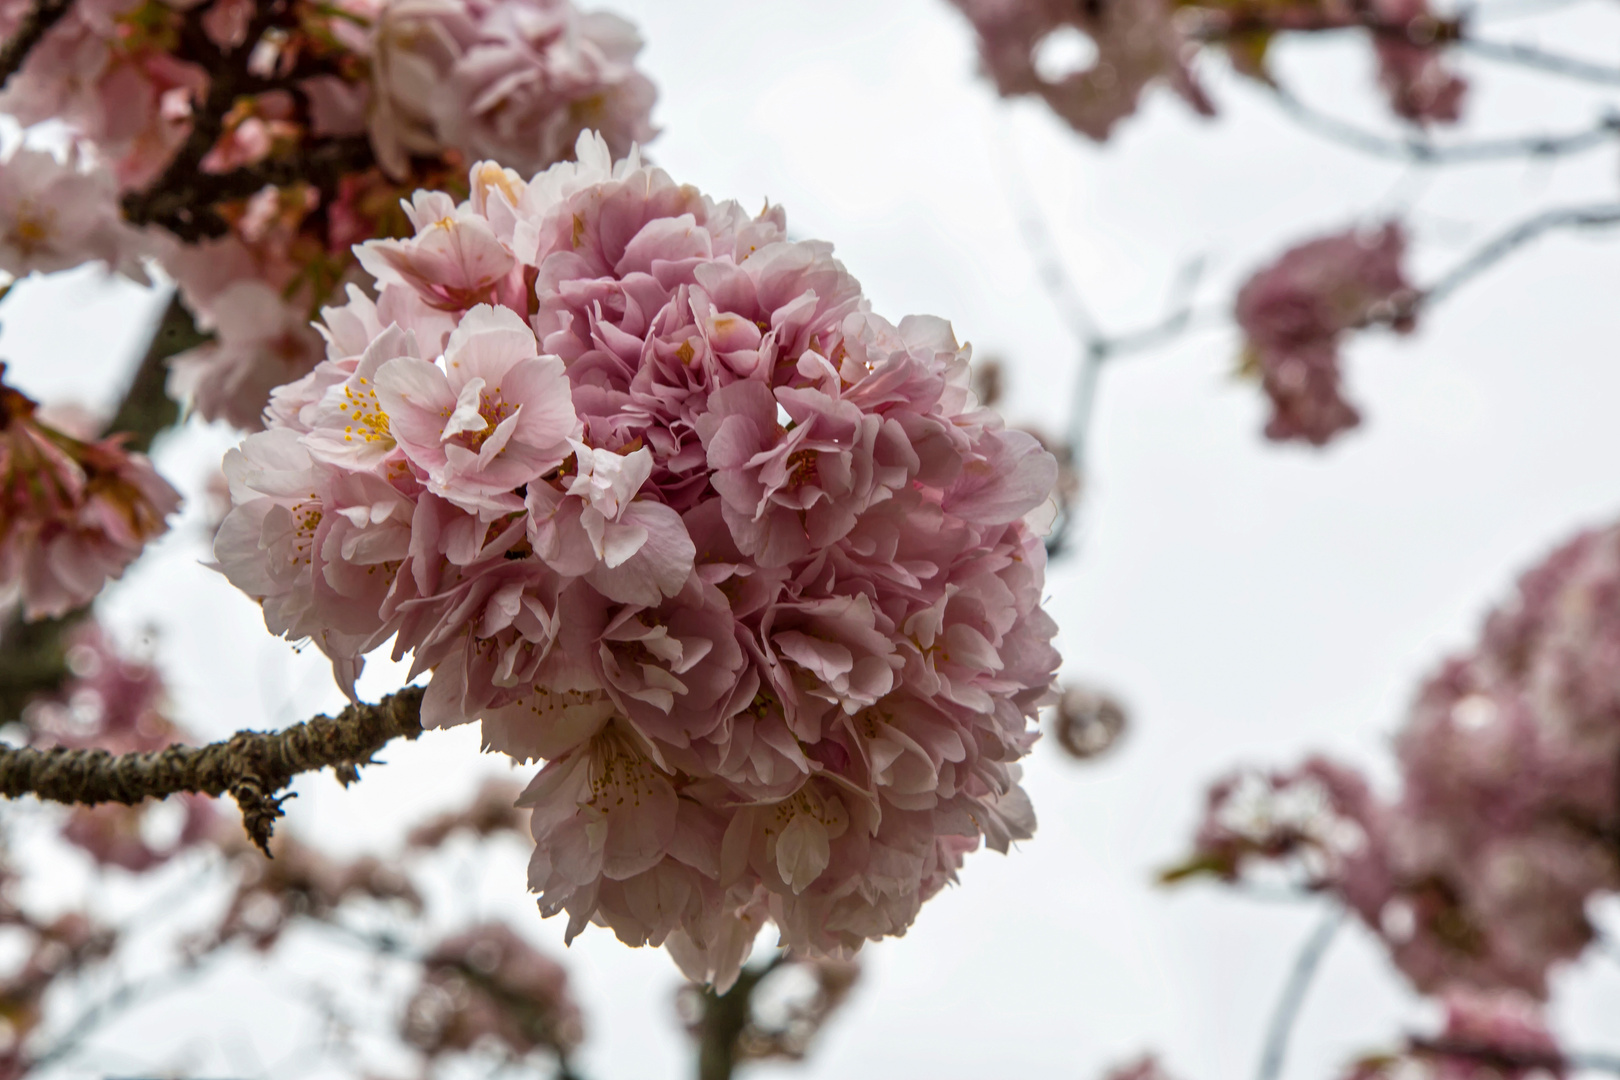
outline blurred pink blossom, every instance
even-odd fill
[[[1404,332],[1413,328],[1412,312],[1416,294],[1401,269],[1407,240],[1401,225],[1392,222],[1375,231],[1354,230],[1313,240],[1295,247],[1249,279],[1236,298],[1235,317],[1245,336],[1245,368],[1258,376],[1274,410],[1264,432],[1272,441],[1301,440],[1320,446],[1360,421],[1359,413],[1340,393],[1340,349],[1344,334],[1373,322],[1385,322]]]
[[[404,1039],[430,1057],[449,1051],[466,1051],[491,1041],[520,1057],[542,1048],[565,1056],[579,1045],[584,1035],[581,1014],[570,993],[565,969],[538,951],[503,922],[479,924],[440,943],[424,958],[422,982],[407,1005],[403,1027]]]
[[[19,279],[33,272],[49,274],[96,260],[142,284],[149,283],[140,260],[146,246],[139,234],[123,222],[118,209],[116,188],[111,176],[86,164],[76,150],[70,150],[63,160],[52,153],[18,146],[0,164],[0,269]]]
[[[1175,25],[1172,5],[1164,0],[1125,0],[1088,4],[1065,0],[951,0],[969,19],[977,33],[981,64],[1002,96],[1038,95],[1075,130],[1099,141],[1106,139],[1120,120],[1136,112],[1144,90],[1159,82],[1169,86],[1202,115],[1214,115],[1214,108],[1195,79],[1186,59],[1193,46]],[[1082,31],[1095,46],[1095,59],[1083,69],[1054,76],[1043,75],[1036,63],[1036,51],[1049,37],[1066,27]]]
[[[614,14],[580,12],[567,0],[392,0],[381,7],[371,44],[374,90],[370,129],[379,162],[393,175],[405,176],[408,155],[458,150],[469,161],[487,157],[527,175],[566,157],[580,132],[596,129],[618,156],[655,134],[648,117],[657,94],[652,84],[632,63],[642,44],[632,25]]]
[[[166,518],[179,507],[179,494],[153,470],[145,456],[123,450],[117,438],[85,443],[38,423],[35,403],[12,388],[0,384],[0,596],[20,596],[26,619],[58,616],[89,602],[140,553],[148,542],[167,530]]]

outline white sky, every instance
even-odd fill
[[[1084,1078],[1151,1047],[1185,1080],[1236,1080],[1252,1075],[1268,1013],[1315,914],[1199,887],[1166,894],[1150,877],[1186,848],[1207,780],[1241,762],[1285,764],[1321,748],[1389,777],[1387,743],[1420,676],[1471,638],[1481,614],[1556,540],[1620,511],[1618,251],[1594,237],[1546,238],[1435,310],[1414,338],[1369,337],[1351,347],[1347,380],[1368,424],[1324,454],[1263,443],[1261,395],[1230,377],[1236,340],[1221,328],[1119,363],[1103,374],[1082,549],[1048,579],[1068,674],[1106,684],[1131,703],[1134,730],[1117,755],[1083,768],[1038,745],[1027,776],[1042,827],[1017,853],[971,856],[960,885],[930,902],[907,938],[869,949],[863,985],[805,1066],[758,1068],[757,1077]],[[1407,209],[1427,281],[1505,224],[1546,205],[1615,199],[1614,147],[1569,162],[1421,172],[1344,152],[1298,129],[1216,63],[1203,68],[1222,118],[1203,123],[1162,93],[1104,149],[1077,139],[1034,104],[1002,105],[977,78],[967,25],[940,0],[763,3],[629,0],[614,5],[644,28],[647,66],[662,91],[655,159],[713,196],[784,203],[794,234],[830,239],[883,315],[940,314],[980,350],[1009,361],[1011,417],[1059,427],[1073,386],[1075,346],[1041,289],[1014,222],[1011,191],[1030,187],[1089,306],[1114,330],[1155,320],[1176,270],[1194,255],[1211,259],[1204,304],[1224,305],[1238,279],[1292,241]],[[285,724],[340,701],[320,662],[264,635],[256,607],[196,563],[204,547],[196,499],[185,525],[106,605],[127,633],[154,625],[185,723],[206,736]],[[656,1080],[692,1070],[670,1003],[678,976],[662,953],[624,949],[605,931],[589,931],[564,954],[558,925],[532,913],[516,848],[488,866],[450,859],[445,894],[464,911],[504,912],[568,963],[592,1033],[579,1070],[593,1080]],[[183,1025],[189,1075],[323,1077],[300,1052],[318,1038],[309,1016],[244,963],[207,994],[177,997],[107,1031],[97,1068],[132,1070],[173,1059]],[[346,793],[327,776],[301,780],[289,825],[339,851],[385,848],[408,823],[455,801],[476,774],[502,769],[466,730],[395,748]],[[0,347],[25,390],[115,396],[142,298],[80,278],[31,288],[6,304]],[[1303,1014],[1285,1077],[1331,1080],[1350,1056],[1386,1046],[1428,1018],[1358,929],[1337,941]],[[1475,83],[1468,134],[1581,129],[1620,96],[1464,62]],[[1342,40],[1284,48],[1280,68],[1302,95],[1339,115],[1382,123],[1366,46]],[[1620,963],[1597,958],[1557,979],[1556,1027],[1579,1049],[1620,1051]],[[1488,31],[1600,57],[1620,55],[1617,13],[1588,2],[1541,21],[1485,23]],[[193,490],[232,436],[198,428],[160,448],[159,465]],[[350,960],[311,939],[299,955],[312,971]],[[373,695],[395,688],[400,673],[374,668],[361,687]]]

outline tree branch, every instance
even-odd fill
[[[1369,155],[1431,166],[1482,163],[1572,155],[1620,140],[1620,114],[1604,115],[1592,129],[1561,135],[1538,135],[1445,144],[1416,133],[1400,137],[1382,135],[1314,109],[1280,86],[1271,86],[1271,96],[1285,114],[1307,130],[1346,147]]]
[[[297,775],[330,766],[345,785],[358,779],[358,767],[372,763],[373,755],[396,736],[414,740],[421,734],[420,712],[423,689],[409,686],[373,705],[351,704],[335,719],[321,715],[277,733],[241,731],[228,740],[201,747],[172,746],[160,752],[114,755],[104,750],[0,748],[0,796],[15,798],[30,794],[46,800],[84,805],[111,802],[133,805],[147,798],[188,792],[218,796],[229,792],[239,805],[249,836],[267,853],[274,820],[282,815],[280,791]]]
[[[1576,80],[1611,86],[1620,86],[1620,67],[1614,67],[1547,51],[1531,45],[1498,42],[1462,35],[1456,42],[1457,47],[1488,59],[1524,67]]]
[[[1272,1014],[1256,1075],[1257,1080],[1276,1080],[1280,1075],[1293,1029],[1305,997],[1325,955],[1343,921],[1343,913],[1336,909],[1329,912],[1305,942],[1295,961],[1287,982]]]
[[[159,224],[187,241],[211,234],[216,224],[198,210],[221,202],[250,197],[269,185],[280,187],[304,180],[325,190],[342,175],[363,170],[375,163],[368,136],[340,136],[315,142],[309,150],[290,156],[264,160],[226,173],[206,173],[193,170],[168,184],[156,184],[142,192],[133,192],[123,199],[124,215],[135,224]]]
[[[72,0],[36,0],[13,34],[0,49],[0,88],[23,66],[28,55],[50,29],[63,18],[71,6]]]
[[[733,986],[725,994],[716,994],[712,987],[702,987],[701,1012],[697,1027],[699,1039],[698,1080],[730,1080],[735,1069],[738,1039],[748,1024],[752,1015],[751,996],[759,984],[785,960],[786,952],[780,952],[767,963],[743,968]]]
[[[1487,243],[1420,294],[1416,302],[1418,308],[1425,308],[1450,295],[1463,285],[1517,250],[1546,233],[1557,229],[1596,227],[1620,225],[1620,202],[1580,207],[1565,207],[1544,211],[1514,226]]]
[[[207,340],[208,335],[201,332],[176,290],[154,326],[147,349],[115,414],[107,426],[107,433],[125,433],[124,447],[144,453],[148,452],[156,435],[176,423],[179,417],[179,406],[166,394],[167,362],[170,358]]]

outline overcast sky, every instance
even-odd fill
[[[1325,453],[1264,443],[1261,395],[1233,377],[1235,337],[1219,323],[1103,372],[1079,548],[1048,579],[1068,675],[1108,686],[1131,705],[1131,738],[1113,757],[1083,768],[1038,745],[1027,774],[1041,829],[1014,854],[970,856],[960,884],[929,903],[908,937],[868,949],[864,982],[805,1066],[759,1068],[758,1077],[1094,1078],[1108,1065],[1153,1048],[1183,1080],[1238,1080],[1252,1075],[1267,1016],[1316,910],[1269,905],[1200,887],[1166,894],[1150,880],[1187,845],[1207,781],[1238,763],[1286,764],[1320,748],[1389,778],[1388,742],[1421,675],[1469,639],[1516,574],[1575,529],[1619,516],[1620,250],[1609,237],[1550,236],[1435,309],[1412,338],[1371,335],[1350,348],[1347,379],[1367,424]],[[1032,197],[1087,304],[1111,330],[1157,319],[1177,270],[1195,256],[1209,260],[1200,305],[1218,312],[1241,277],[1290,243],[1353,223],[1409,215],[1421,280],[1431,280],[1504,225],[1544,206],[1613,200],[1618,163],[1612,147],[1571,161],[1424,172],[1346,152],[1298,128],[1216,62],[1201,69],[1222,116],[1209,123],[1161,93],[1103,149],[1078,139],[1034,104],[1000,104],[977,76],[967,25],[941,0],[819,0],[815,4],[636,0],[615,5],[644,29],[646,66],[661,88],[655,160],[713,196],[783,203],[794,235],[830,239],[884,316],[931,312],[1011,369],[1006,411],[1016,421],[1061,427],[1074,382],[1076,345],[1042,289],[1015,223],[1019,202]],[[285,724],[340,702],[321,661],[266,637],[257,608],[202,566],[201,499],[193,499],[184,525],[105,605],[126,636],[153,626],[183,720],[205,736]],[[591,1030],[580,1072],[594,1080],[661,1080],[692,1067],[670,1004],[678,975],[662,953],[628,950],[597,929],[562,950],[559,925],[534,915],[517,846],[485,865],[449,858],[445,888],[467,912],[503,912],[568,963]],[[182,1061],[188,1075],[321,1076],[300,1053],[319,1036],[287,975],[269,984],[244,962],[208,995],[180,996],[108,1031],[101,1068]],[[456,801],[476,774],[505,770],[466,729],[394,748],[348,792],[324,775],[300,780],[289,827],[340,852],[385,849],[408,823]],[[113,399],[146,297],[77,277],[22,290],[5,305],[1,346],[23,388],[57,399],[92,383]],[[1286,1077],[1331,1080],[1349,1056],[1383,1047],[1430,1019],[1357,928],[1337,940],[1302,1015]],[[1618,96],[1464,61],[1474,83],[1467,135],[1581,129]],[[1338,115],[1383,125],[1366,44],[1347,40],[1284,46],[1279,69],[1301,95]],[[1580,1049],[1620,1052],[1620,962],[1598,958],[1557,978],[1556,1028]],[[1588,2],[1541,20],[1484,22],[1487,33],[1602,56],[1620,55],[1620,12]],[[197,427],[159,447],[159,465],[194,492],[234,435]],[[312,971],[349,956],[311,938],[298,954]],[[373,696],[396,688],[401,672],[377,665],[361,684]],[[174,1025],[195,1027],[200,1009],[222,1033],[180,1044]]]

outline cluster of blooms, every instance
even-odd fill
[[[1266,50],[1274,34],[1369,26],[1379,64],[1380,80],[1394,113],[1416,123],[1457,121],[1467,84],[1445,66],[1436,38],[1440,24],[1429,12],[1427,0],[1377,0],[1365,5],[1333,0],[1290,0],[1286,3],[1210,3],[1205,0],[1108,0],[1084,4],[1068,0],[950,0],[970,21],[976,33],[981,64],[1002,96],[1036,95],[1076,131],[1098,141],[1106,140],[1117,123],[1137,111],[1144,91],[1157,84],[1170,87],[1201,115],[1212,116],[1215,110],[1191,69],[1202,43],[1221,43],[1238,71],[1270,82]],[[1042,71],[1041,52],[1062,33],[1079,31],[1091,40],[1096,54],[1085,68],[1067,71]]]
[[[1075,130],[1095,140],[1105,140],[1118,122],[1136,111],[1143,93],[1151,84],[1166,83],[1200,114],[1211,117],[1215,108],[1198,84],[1189,65],[1190,44],[1174,20],[1174,0],[1116,0],[1110,3],[1083,4],[1065,0],[950,0],[968,17],[978,35],[980,62],[1002,96],[1037,95]],[[1080,30],[1096,45],[1096,57],[1088,67],[1053,78],[1041,72],[1036,53],[1051,34],[1064,28]]]
[[[1536,1002],[1512,991],[1481,992],[1455,991],[1444,996],[1445,1024],[1438,1038],[1412,1039],[1400,1053],[1374,1056],[1355,1063],[1344,1080],[1561,1080],[1570,1070]]]
[[[1399,224],[1389,223],[1377,230],[1353,230],[1312,240],[1288,250],[1274,263],[1253,275],[1236,295],[1235,317],[1246,338],[1244,371],[1258,377],[1274,409],[1264,432],[1272,440],[1303,440],[1319,447],[1361,420],[1357,411],[1340,393],[1339,349],[1346,332],[1374,323],[1385,323],[1404,333],[1413,330],[1416,293],[1401,270],[1407,241]]]
[[[272,397],[265,430],[226,457],[235,508],[222,524],[214,549],[226,575],[261,603],[271,632],[316,640],[348,679],[365,653],[388,639],[433,676],[423,708],[428,727],[482,720],[485,745],[520,759],[550,759],[526,793],[537,843],[530,876],[546,914],[568,911],[570,937],[594,919],[631,943],[666,943],[694,976],[728,984],[767,917],[796,951],[825,956],[903,930],[982,838],[1001,851],[1034,826],[1017,768],[1058,661],[1040,599],[1054,460],[972,400],[966,354],[943,321],[912,316],[896,327],[871,314],[857,284],[823,243],[788,241],[781,210],[715,202],[631,157],[615,165],[603,140],[582,135],[578,158],[525,181],[489,163],[473,167],[469,201],[419,191],[410,209],[417,236],[361,248],[380,293],[324,313],[329,360]]]
[[[75,147],[62,156],[20,145],[0,162],[0,269],[18,279],[36,272],[45,274],[70,269],[89,261],[98,261],[134,280],[146,282],[140,259],[141,239],[120,217],[115,184],[109,175],[90,166]]]
[[[1542,998],[1551,966],[1579,955],[1594,937],[1585,909],[1594,896],[1620,889],[1615,793],[1620,784],[1620,526],[1581,534],[1520,580],[1515,598],[1488,618],[1481,642],[1471,654],[1449,660],[1424,686],[1397,744],[1403,786],[1398,800],[1383,804],[1349,771],[1315,761],[1293,774],[1217,786],[1187,872],[1209,871],[1234,880],[1262,861],[1313,852],[1310,886],[1335,892],[1384,940],[1397,966],[1425,992],[1457,987],[1510,988]]]
[[[116,754],[160,751],[175,743],[192,741],[163,713],[164,686],[159,672],[152,666],[123,655],[100,627],[89,621],[75,628],[67,637],[67,658],[71,676],[55,693],[35,698],[24,711],[22,719],[31,746],[100,749]],[[132,806],[111,803],[73,808],[60,833],[65,839],[88,852],[98,863],[140,873],[164,863],[180,851],[210,839],[218,826],[212,798],[184,793],[169,800]]]
[[[430,1059],[451,1051],[467,1051],[491,1041],[520,1058],[543,1048],[565,1057],[583,1041],[584,1033],[580,1011],[569,993],[565,969],[539,952],[504,923],[484,923],[444,940],[424,958],[422,981],[407,1006],[402,1030],[406,1041]]]
[[[179,507],[179,494],[154,471],[144,455],[123,450],[118,437],[88,442],[42,423],[36,402],[0,382],[0,604],[20,599],[25,618],[57,617],[90,601],[110,579],[117,578],[148,542],[166,530],[166,518]]]
[[[19,276],[98,260],[138,277],[142,259],[156,259],[178,283],[187,306],[216,340],[175,359],[169,391],[204,416],[255,429],[271,388],[306,374],[321,359],[321,343],[308,322],[357,272],[350,248],[365,238],[402,234],[397,199],[418,186],[452,187],[477,156],[532,171],[561,158],[581,129],[598,127],[620,152],[651,136],[652,84],[631,65],[641,43],[629,24],[611,15],[581,13],[566,0],[288,0],[270,5],[241,0],[75,0],[0,94],[0,109],[27,125],[51,119],[67,123],[79,147],[66,163],[27,150],[0,164],[0,267]],[[135,230],[118,222],[120,191],[139,200],[149,195],[180,200],[171,213],[142,216],[177,231]],[[11,33],[30,4],[14,0],[0,5],[0,32]],[[210,90],[221,83],[241,89],[221,104]],[[211,145],[194,145],[193,130],[218,134]],[[209,181],[228,177],[246,182],[210,188]]]

